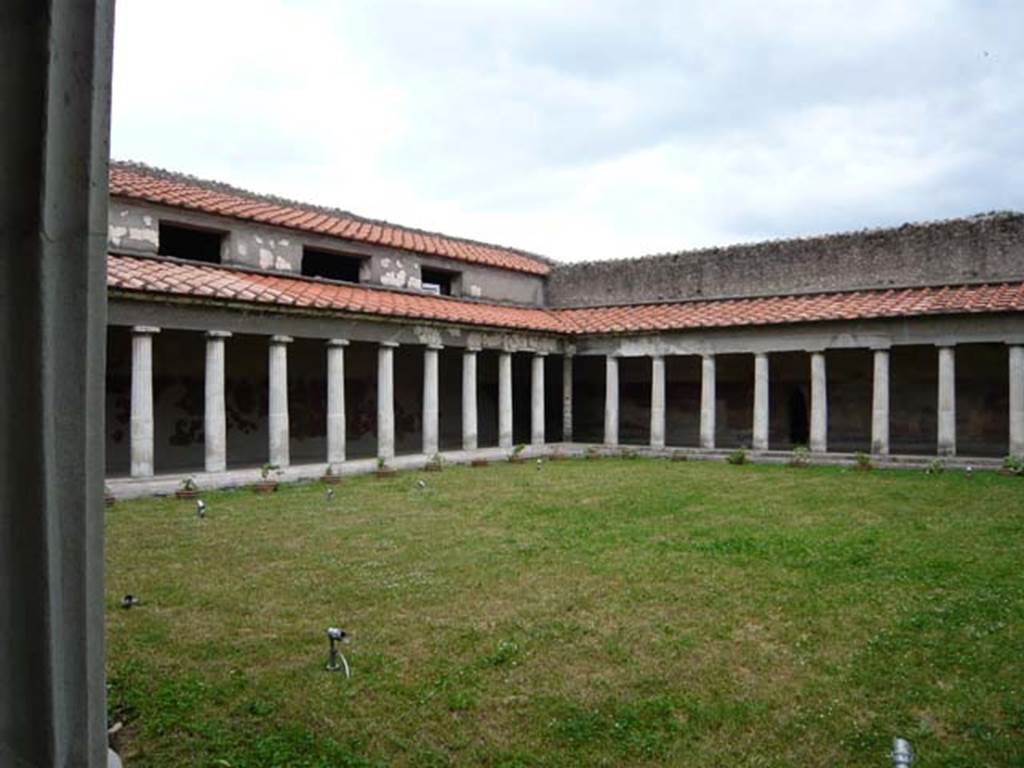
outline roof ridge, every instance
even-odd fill
[[[138,172],[151,177],[193,185],[204,190],[224,193],[246,198],[254,202],[278,205],[312,213],[318,213],[347,218],[362,223],[387,227],[418,235],[442,238],[446,240],[505,251],[511,254],[538,261],[548,266],[553,266],[561,263],[549,257],[519,248],[402,224],[360,215],[344,209],[302,201],[277,195],[256,192],[224,182],[158,167],[140,161],[111,159],[110,168]]]

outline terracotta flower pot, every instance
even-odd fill
[[[375,475],[379,479],[383,479],[392,477],[397,475],[397,470],[390,467],[376,469]]]
[[[424,467],[424,471],[431,472],[438,472],[442,471],[442,465],[435,463],[427,463]]]
[[[341,476],[333,474],[331,475],[323,475],[320,479],[322,483],[330,485],[335,485],[341,483]]]
[[[521,455],[517,454],[509,456],[508,461],[512,463],[524,463],[526,458]]]
[[[486,467],[490,463],[485,459],[479,458],[477,459],[471,459],[471,467]]]
[[[278,485],[277,481],[267,480],[262,480],[255,483],[252,487],[258,493],[264,494],[276,491]]]
[[[192,499],[196,498],[199,494],[199,489],[188,490],[184,489],[180,489],[175,492],[176,498],[185,500]]]

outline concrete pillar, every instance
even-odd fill
[[[573,356],[570,352],[563,355],[563,376],[562,381],[563,393],[562,397],[563,409],[563,421],[562,440],[567,443],[572,442],[573,438]]]
[[[427,345],[424,351],[424,362],[422,431],[423,453],[428,457],[432,457],[439,452],[439,407],[438,403],[439,359],[439,352],[443,347],[439,344]]]
[[[145,326],[134,326],[132,330],[132,358],[130,432],[131,477],[151,477],[154,473],[154,425],[152,359],[152,336],[161,329]]]
[[[531,444],[536,445],[543,445],[545,441],[545,391],[544,368],[546,353],[534,352],[531,363]]]
[[[293,339],[287,336],[276,335],[271,337],[269,348],[269,394],[268,398],[269,412],[268,424],[269,444],[269,463],[282,468],[287,467],[290,463],[290,432],[288,400],[287,346]]]
[[[107,205],[107,172],[113,3],[94,0],[9,0],[0,13],[0,100],[4,115],[0,139],[0,162],[4,182],[0,197],[0,473],[0,766],[107,766],[104,636],[103,509]]]
[[[512,385],[512,356],[510,352],[502,351],[499,355],[499,396],[498,400],[499,412],[499,447],[506,449],[511,449],[513,445],[513,408]]]
[[[610,355],[606,357],[606,390],[604,424],[604,443],[609,446],[617,446],[619,441],[619,359]]]
[[[1010,345],[1009,351],[1009,453],[1016,456],[1024,456],[1024,346],[1018,345]]]
[[[665,415],[666,411],[665,396],[665,361],[663,355],[654,355],[651,359],[651,369],[652,373],[651,386],[650,431],[650,447],[655,448],[665,448]]]
[[[956,403],[955,380],[955,348],[951,345],[938,347],[938,406],[937,410],[938,424],[938,430],[937,451],[938,455],[952,456],[956,454]]]
[[[890,353],[888,349],[875,349],[874,354],[874,368],[873,383],[871,449],[873,454],[884,455],[889,454],[890,422],[890,385],[889,381],[890,359]]]
[[[223,472],[226,468],[226,449],[225,374],[225,339],[230,337],[231,333],[220,331],[209,331],[206,335],[205,396],[204,422],[205,466],[206,472]]]
[[[753,450],[762,451],[767,450],[769,446],[769,404],[770,400],[769,361],[768,355],[764,353],[755,353],[754,368],[755,377],[754,386],[753,421],[752,444]]]
[[[398,342],[381,342],[378,349],[377,429],[378,451],[378,458],[388,461],[395,456],[394,413],[394,382],[393,365],[394,349],[398,346]]]
[[[466,348],[463,353],[462,384],[462,448],[467,451],[476,450],[478,446],[477,386],[477,348]]]
[[[327,345],[327,464],[333,468],[343,463],[346,459],[346,420],[345,397],[345,347],[350,343],[344,339],[329,339]]]
[[[713,354],[702,355],[701,403],[700,408],[700,447],[710,449],[715,448],[716,418],[716,362]]]
[[[827,452],[827,384],[825,351],[816,351],[811,353],[811,403],[810,426],[810,450],[816,452]]]

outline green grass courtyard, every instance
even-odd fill
[[[720,766],[888,766],[891,737],[909,737],[922,766],[1024,766],[1024,480],[1000,475],[753,466],[640,459],[599,459],[468,468],[346,479],[329,501],[320,484],[290,485],[267,497],[245,490],[204,494],[208,518],[198,521],[191,502],[165,498],[120,503],[107,511],[107,627],[111,717],[125,723],[121,746],[128,766]],[[351,632],[352,679],[323,671],[330,624]],[[118,606],[125,592],[141,596],[142,605],[125,611]]]

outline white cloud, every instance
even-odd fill
[[[1017,39],[1024,24],[1024,7],[1016,2],[786,2],[644,3],[642,15],[634,2],[454,1],[349,3],[254,0],[246,3],[126,0],[118,5],[113,128],[113,154],[402,223],[528,248],[563,259],[607,257],[966,214],[994,208],[1024,208],[1019,180],[1024,170],[1024,58]]]

